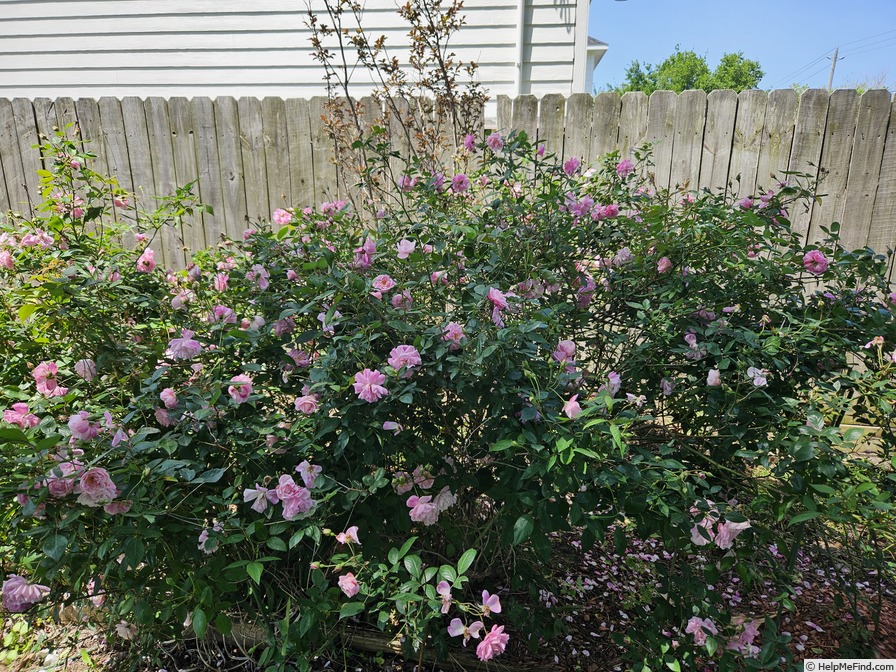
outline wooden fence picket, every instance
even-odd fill
[[[864,93],[860,100],[852,151],[850,156],[844,206],[841,218],[842,231],[841,244],[847,249],[860,248],[867,244],[873,214],[875,195],[879,184],[881,165],[890,112],[890,94],[885,90],[872,90]],[[889,244],[894,245],[892,239]]]
[[[674,120],[674,137],[671,160],[670,175],[670,188],[680,187],[690,190],[696,189],[698,185],[702,154],[706,115],[707,95],[703,90],[684,91],[678,98]]]
[[[618,145],[621,123],[620,119],[622,103],[622,97],[614,92],[603,92],[594,97],[591,125],[591,135],[587,159],[588,163],[595,161],[606,154],[619,149]]]
[[[885,145],[881,163],[878,185],[875,196],[870,229],[865,244],[875,250],[881,252],[896,248],[896,97],[890,101],[890,110],[887,130],[885,136]],[[891,266],[891,281],[896,283],[896,263]]]
[[[810,242],[823,239],[825,235],[820,228],[842,220],[846,200],[845,196],[849,169],[849,162],[854,142],[859,96],[855,90],[836,90],[830,96],[823,143],[819,165],[819,172],[823,177],[820,184],[820,192],[826,194],[819,204],[814,205],[807,238]]]
[[[715,90],[708,94],[703,146],[698,184],[699,189],[708,189],[714,192],[726,189],[730,167],[737,106],[737,93],[730,90]]]
[[[756,187],[757,170],[766,118],[768,99],[767,91],[749,90],[739,93],[732,148],[731,164],[729,170],[729,182],[733,182],[732,188],[735,199],[742,199],[753,194]]]
[[[654,176],[659,187],[720,190],[731,184],[738,199],[777,187],[786,170],[808,174],[808,187],[828,196],[804,210],[800,205],[789,213],[793,228],[808,241],[821,238],[821,227],[840,221],[842,243],[850,249],[867,245],[882,252],[896,243],[896,103],[885,90],[865,92],[809,90],[800,95],[791,89],[774,91],[653,92],[619,93],[498,97],[496,118],[476,131],[481,139],[490,131],[525,131],[534,143],[542,143],[562,161],[574,155],[591,165],[605,153],[618,150],[620,158],[632,158],[635,149],[651,141]],[[336,171],[334,146],[322,117],[327,114],[327,99],[231,98],[74,99],[0,99],[0,210],[13,209],[29,217],[39,199],[41,159],[34,145],[70,123],[69,134],[96,156],[89,167],[112,176],[148,210],[177,187],[192,181],[199,200],[213,207],[214,215],[185,215],[180,229],[163,230],[157,243],[157,259],[166,266],[181,267],[189,262],[190,252],[215,243],[223,235],[239,238],[252,220],[270,220],[275,208],[318,206],[323,200],[346,197],[356,186],[353,173]],[[383,185],[388,189],[405,168],[412,149],[404,132],[410,103],[420,112],[421,100],[395,102],[384,119],[401,157],[390,159]],[[375,98],[360,100],[363,128],[384,122]],[[473,170],[481,155],[454,152],[461,161],[453,170]],[[357,151],[341,161],[363,161],[363,155]]]

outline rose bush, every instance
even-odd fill
[[[197,206],[185,188],[152,213],[138,212],[111,181],[89,171],[91,157],[63,138],[48,145],[44,212],[31,222],[10,215],[4,223],[0,355],[3,516],[9,521],[9,564],[16,608],[50,596],[69,603],[102,596],[108,627],[141,651],[188,628],[199,637],[249,621],[263,632],[257,653],[266,669],[307,668],[312,657],[334,643],[347,622],[365,622],[402,637],[408,651],[431,645],[439,652],[474,637],[482,661],[561,630],[564,617],[527,605],[547,583],[552,533],[576,528],[587,546],[609,534],[624,551],[626,530],[661,541],[665,551],[651,599],[637,606],[631,633],[618,635],[634,667],[684,669],[713,660],[724,668],[778,667],[786,652],[779,614],[740,613],[711,588],[721,574],[736,572],[746,588],[773,579],[782,611],[792,607],[789,575],[799,547],[854,534],[874,559],[891,533],[893,406],[896,401],[896,298],[888,284],[886,256],[840,248],[833,225],[826,239],[805,247],[790,227],[787,213],[809,197],[796,178],[737,205],[721,194],[656,191],[647,177],[648,157],[607,157],[595,168],[545,155],[521,134],[468,138],[455,165],[433,172],[413,163],[395,181],[403,187],[368,220],[341,201],[275,212],[276,229],[261,222],[242,239],[197,252],[184,272],[160,268],[153,248],[158,230]],[[845,412],[879,427],[874,461],[853,451],[862,433],[839,429]],[[133,226],[137,246],[127,250],[117,242]],[[786,549],[783,563],[769,548]]]

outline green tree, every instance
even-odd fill
[[[731,89],[738,91],[757,87],[764,74],[759,62],[744,58],[742,52],[724,54],[717,68],[711,71],[705,57],[697,55],[694,51],[681,51],[677,47],[675,53],[656,66],[633,61],[626,73],[626,77],[622,85],[615,87],[615,91],[622,93],[629,91],[642,91],[649,94],[657,90],[670,90],[677,93],[691,89],[701,89],[708,92],[717,89]]]

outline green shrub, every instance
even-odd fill
[[[890,535],[896,323],[884,256],[840,248],[834,224],[825,240],[805,248],[790,227],[787,213],[809,197],[793,176],[776,190],[734,205],[722,194],[654,191],[637,166],[611,155],[589,171],[572,159],[561,165],[520,134],[473,143],[480,167],[465,175],[420,173],[412,164],[397,197],[367,222],[343,202],[275,213],[276,227],[261,223],[244,237],[196,254],[188,271],[164,272],[151,255],[159,230],[197,206],[185,188],[154,213],[136,215],[110,182],[87,170],[91,158],[60,137],[47,149],[56,167],[45,175],[45,211],[32,222],[9,216],[0,248],[3,423],[0,490],[10,509],[10,567],[65,602],[104,601],[110,631],[143,646],[182,634],[185,622],[199,636],[249,621],[264,632],[258,655],[266,669],[307,668],[312,656],[334,644],[345,620],[360,620],[402,637],[409,652],[425,645],[442,652],[464,628],[473,629],[480,658],[500,654],[509,635],[533,646],[563,620],[532,614],[499,589],[538,596],[555,531],[580,529],[586,546],[613,530],[623,551],[626,531],[661,541],[669,560],[656,565],[659,586],[648,600],[636,600],[626,644],[631,665],[685,669],[712,658],[723,668],[773,666],[786,654],[776,615],[736,613],[708,585],[735,571],[746,587],[774,579],[782,609],[792,607],[789,578],[800,545],[858,530],[873,552],[881,535]],[[838,426],[846,411],[879,426],[882,465],[853,452],[859,436]],[[130,217],[138,226],[133,250],[118,244]],[[110,224],[113,195],[119,199],[117,225]]]

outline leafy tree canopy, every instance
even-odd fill
[[[724,54],[716,70],[710,70],[705,57],[697,55],[694,51],[682,51],[677,46],[675,53],[658,65],[643,64],[634,60],[627,70],[624,82],[613,90],[622,93],[633,91],[642,91],[649,94],[657,90],[670,90],[677,93],[691,89],[702,89],[708,92],[717,89],[731,89],[738,91],[757,87],[764,74],[759,62],[744,58],[742,52]]]

